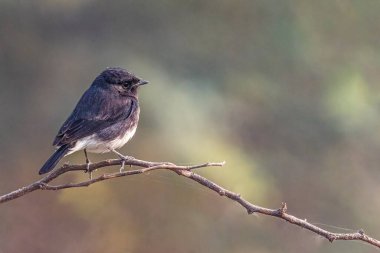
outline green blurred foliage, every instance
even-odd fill
[[[322,223],[337,227],[321,226],[339,233],[363,228],[374,237],[380,234],[378,217],[380,182],[380,94],[379,80],[380,52],[378,30],[380,2],[347,0],[321,1],[243,1],[190,1],[52,0],[21,1],[1,0],[0,5],[0,155],[1,168],[0,192],[5,193],[39,178],[37,171],[53,150],[50,145],[57,130],[96,75],[107,66],[119,66],[127,68],[152,83],[140,90],[141,120],[136,137],[121,151],[142,159],[190,164],[208,161],[227,161],[226,167],[200,169],[200,173],[231,190],[238,192],[254,203],[276,208],[286,200],[290,212],[317,224]],[[247,215],[241,207],[192,182],[168,172],[153,172],[148,174],[105,182],[83,189],[34,193],[0,206],[0,252],[309,252],[373,252],[373,248],[357,242],[337,242],[332,245],[313,234],[272,218]],[[79,152],[64,159],[72,163],[84,163],[83,154]],[[87,175],[74,174],[64,177],[60,182],[85,180]],[[89,155],[93,162],[113,155]]]

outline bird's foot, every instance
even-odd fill
[[[125,163],[126,161],[135,159],[134,157],[130,156],[126,156],[121,155],[119,156],[121,160],[122,158],[122,163],[120,168],[119,171],[120,173],[124,171],[125,165]],[[131,168],[131,165],[130,166]]]
[[[93,170],[90,170],[90,165],[91,163],[89,159],[87,154],[87,150],[85,149],[84,148],[84,152],[86,160],[86,169],[85,173],[89,173],[89,179],[92,180],[92,174]]]
[[[92,163],[88,162],[86,164],[86,169],[85,173],[89,173],[89,179],[92,180],[92,172],[94,172],[90,170],[90,164]]]
[[[119,171],[120,173],[124,171],[125,163],[126,161],[130,160],[134,160],[135,158],[131,156],[127,156],[123,155],[114,149],[110,149],[110,151],[116,154],[122,161],[121,167]]]

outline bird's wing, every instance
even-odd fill
[[[137,102],[133,97],[125,97],[121,98],[118,94],[113,94],[106,90],[96,89],[94,90],[90,88],[83,95],[72,113],[60,129],[53,143],[54,146],[60,146],[77,141],[82,138],[89,136],[99,131],[112,125],[122,119],[127,119],[136,108]]]

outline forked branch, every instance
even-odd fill
[[[125,160],[125,165],[136,166],[141,168],[132,170],[113,173],[106,173],[96,178],[76,183],[70,183],[58,185],[48,184],[61,175],[73,171],[86,171],[86,165],[64,165],[41,179],[31,184],[4,195],[0,196],[0,204],[20,197],[28,193],[38,190],[59,190],[69,188],[82,187],[86,187],[98,182],[115,178],[135,175],[144,173],[155,170],[170,170],[182,176],[192,180],[216,192],[221,196],[224,196],[238,203],[245,208],[248,214],[257,213],[282,219],[288,222],[311,231],[326,238],[331,242],[338,240],[356,240],[363,241],[380,249],[380,241],[369,236],[361,229],[353,233],[334,233],[323,229],[304,220],[287,213],[287,207],[286,203],[282,203],[281,207],[277,209],[271,209],[252,204],[236,193],[228,190],[194,172],[195,169],[214,166],[223,166],[225,162],[217,163],[207,163],[191,166],[181,166],[166,162],[152,162],[135,159]],[[123,161],[119,159],[107,160],[96,163],[90,165],[89,169],[91,172],[97,169],[115,165],[120,165]]]

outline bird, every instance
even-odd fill
[[[117,150],[126,144],[135,134],[138,124],[140,111],[138,95],[137,93],[140,86],[150,83],[138,77],[125,69],[118,67],[107,68],[98,75],[87,90],[83,94],[76,106],[70,115],[60,128],[53,142],[56,150],[40,169],[39,174],[44,174],[50,172],[62,158],[77,151],[84,150],[86,161],[86,166],[91,178],[90,163],[87,152],[98,153],[114,152],[122,161],[120,172],[124,170],[125,161],[134,157],[124,155],[117,151]]]

